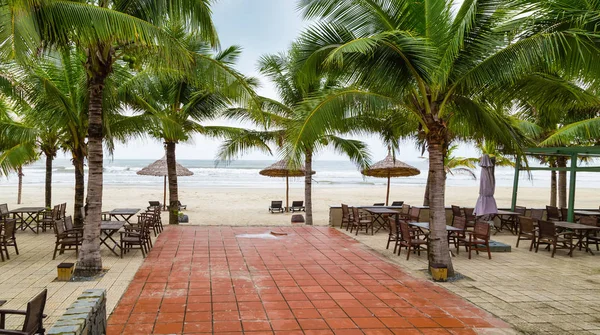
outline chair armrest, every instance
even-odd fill
[[[28,333],[20,331],[14,330],[10,330],[0,329],[0,335],[28,335]]]
[[[26,311],[18,310],[0,309],[0,315],[10,314],[15,315],[26,315]]]

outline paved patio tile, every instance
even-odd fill
[[[375,252],[335,229],[320,227],[293,227],[277,228],[289,235],[270,239],[237,236],[243,234],[262,234],[270,230],[264,227],[169,227],[163,232],[110,317],[108,334],[237,334],[465,334],[486,331],[500,333],[510,332],[509,325],[434,283],[413,277]]]

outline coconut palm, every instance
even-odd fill
[[[233,66],[240,55],[240,47],[232,46],[212,56],[209,46],[199,34],[185,32],[182,24],[174,22],[168,26],[167,31],[182,43],[193,57],[210,59],[214,62],[208,66],[200,62],[187,74],[167,69],[150,69],[140,72],[126,82],[122,90],[123,99],[136,113],[144,113],[140,116],[147,122],[145,126],[151,136],[162,141],[165,145],[168,174],[170,211],[169,224],[178,224],[178,187],[176,169],[176,144],[183,142],[190,142],[193,134],[202,134],[210,136],[218,136],[229,131],[229,127],[205,126],[201,124],[214,120],[232,103],[240,102],[245,92],[251,91],[256,84],[252,78],[245,78],[234,70]],[[215,80],[215,75],[211,72],[221,72],[220,77],[234,75],[239,79],[235,82]]]
[[[397,106],[412,113],[419,122],[419,128],[429,154],[429,172],[431,180],[430,205],[431,234],[429,241],[429,261],[447,265],[450,275],[454,274],[445,237],[445,179],[444,158],[453,138],[468,140],[481,139],[492,140],[506,150],[518,152],[521,145],[527,142],[512,120],[490,103],[492,97],[534,71],[545,71],[550,65],[563,67],[569,72],[581,71],[582,65],[597,57],[589,50],[578,55],[577,51],[585,46],[595,50],[590,33],[569,27],[520,35],[518,29],[528,25],[502,25],[515,11],[508,7],[509,2],[490,0],[468,0],[461,3],[448,0],[414,1],[395,0],[355,1],[315,0],[301,0],[299,6],[306,18],[317,21],[301,38],[301,48],[307,75],[318,72],[323,68],[346,72],[354,87],[331,95],[297,131],[294,147],[302,146],[305,141],[312,141],[312,134],[333,126],[342,115],[339,111],[350,113],[372,112]],[[571,49],[567,49],[563,43],[570,43]],[[511,96],[507,95],[503,99],[510,101]]]
[[[305,81],[296,58],[297,49],[293,46],[289,52],[275,55],[264,55],[259,62],[259,71],[275,84],[281,101],[262,97],[263,102],[259,114],[246,112],[240,113],[242,109],[231,110],[228,116],[240,119],[253,121],[259,125],[267,125],[269,129],[265,131],[241,130],[232,133],[221,147],[219,155],[220,159],[229,160],[249,150],[257,148],[270,153],[269,144],[282,148],[285,141],[289,140],[287,132],[304,122],[304,118],[310,115],[310,108],[318,107],[318,101],[311,105],[303,103],[309,98],[316,100],[336,87],[339,83],[334,76],[322,76],[310,81]],[[370,156],[365,144],[359,141],[339,137],[336,133],[343,132],[349,133],[356,130],[351,126],[359,123],[355,120],[343,120],[334,131],[324,132],[315,137],[313,142],[305,143],[300,149],[304,164],[305,199],[306,225],[313,225],[312,202],[312,170],[313,158],[316,153],[326,147],[331,147],[337,152],[347,156],[361,169],[368,167]],[[248,118],[247,116],[260,118]]]

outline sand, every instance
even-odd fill
[[[290,214],[269,214],[268,209],[271,200],[285,200],[285,189],[215,188],[211,189],[199,188],[188,188],[183,183],[180,187],[180,200],[189,207],[184,213],[190,216],[190,224],[213,225],[290,225]],[[339,188],[316,187],[313,192],[314,216],[315,224],[322,225],[328,224],[329,216],[328,211],[330,205],[338,205],[343,202],[352,205],[366,205],[385,201],[385,185],[354,188]],[[163,200],[162,185],[151,188],[122,187],[117,185],[105,185],[103,209],[108,210],[116,208],[146,208],[149,200]],[[15,186],[0,186],[0,203],[8,203],[10,209],[27,206],[44,206],[44,190],[42,186],[25,185],[23,189],[23,200],[21,205],[16,205],[17,191]],[[478,187],[448,187],[446,205],[474,206],[478,195]],[[549,190],[545,188],[522,187],[520,191],[518,204],[529,207],[544,207],[548,202]],[[402,200],[411,205],[422,205],[424,188],[419,186],[392,187],[390,201]],[[597,189],[582,189],[577,190],[576,208],[598,208],[600,201]],[[68,216],[72,211],[74,188],[62,185],[53,188],[53,204],[64,202],[68,202]],[[511,188],[497,188],[496,196],[498,207],[510,207]],[[290,200],[303,200],[303,188],[292,188],[290,192]]]

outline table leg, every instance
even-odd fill
[[[119,244],[111,237],[118,231],[114,230],[110,230],[108,231],[102,231],[102,233],[106,236],[103,238],[101,238],[101,244],[104,244],[111,252],[117,256],[121,256],[119,254],[115,252],[115,248],[120,248]],[[111,247],[106,241],[110,239],[115,245]]]

